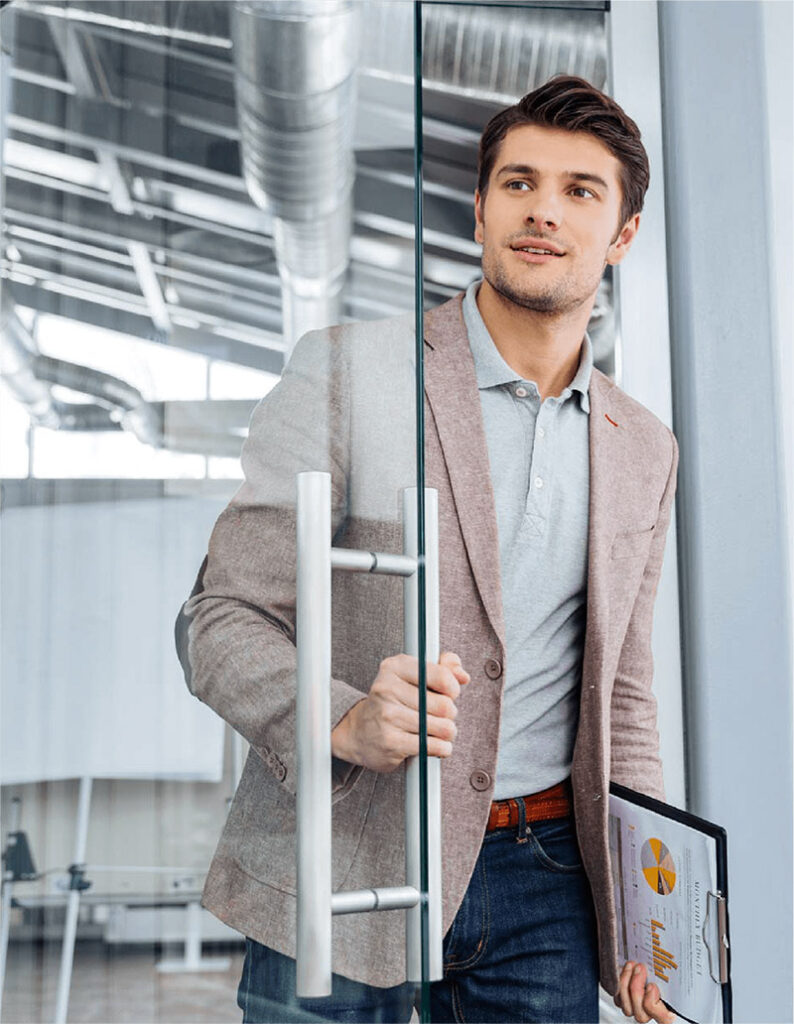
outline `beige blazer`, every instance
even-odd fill
[[[369,550],[401,552],[400,488],[415,485],[413,313],[387,320],[339,326],[311,333],[300,341],[280,383],[256,408],[243,450],[244,483],[217,521],[198,580],[177,621],[177,644],[189,688],[251,742],[251,750],[206,880],[202,904],[235,929],[289,955],[295,955],[295,474],[314,469],[331,471],[334,545]],[[617,987],[617,937],[607,832],[609,780],[664,799],[652,683],[651,630],[653,608],[676,481],[677,444],[669,428],[595,369],[590,384],[590,507],[587,618],[579,720],[572,769],[576,829],[597,912],[601,983],[613,995]],[[452,756],[442,762],[443,926],[447,931],[465,894],[484,836],[495,774],[503,680],[505,656],[496,519],[479,398],[459,294],[425,315],[426,484],[440,492],[441,649],[456,651],[472,678],[459,699],[458,734]],[[383,775],[333,759],[333,890],[404,884],[404,769]],[[332,727],[369,690],[381,659],[402,649],[402,580],[336,572],[333,583]],[[333,929],[333,971],[368,984],[391,986],[404,980],[404,910],[335,917]]]

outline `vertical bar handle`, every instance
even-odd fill
[[[440,980],[443,976],[441,841],[441,763],[439,757],[427,757],[428,842],[428,907],[429,981]],[[440,653],[438,495],[435,489],[425,488],[425,568],[426,662],[437,663]],[[419,757],[412,757],[406,767],[405,811],[406,883],[421,892],[420,801]],[[404,653],[419,657],[418,609],[419,583],[417,572],[404,581]],[[407,980],[414,982],[421,981],[421,902],[406,911],[406,960]],[[403,518],[404,526],[404,554],[418,558],[418,530],[417,487],[404,490]]]
[[[338,894],[336,909],[332,889],[332,834],[330,692],[331,664],[331,570],[335,563],[331,540],[331,476],[325,472],[304,472],[297,475],[297,584],[296,607],[297,659],[297,889],[296,990],[298,997],[323,997],[332,993],[332,914],[360,910],[406,906],[406,965],[408,981],[421,981],[422,961],[421,904],[420,784],[419,757],[411,758],[406,766],[406,887]],[[408,487],[403,493],[404,557],[346,551],[337,553],[338,568],[396,574],[405,576],[404,652],[419,657],[417,489]],[[439,758],[430,757],[427,764],[428,792],[428,860],[429,980],[442,979],[441,794]],[[425,526],[426,662],[437,662],[439,653],[438,492],[425,489]],[[374,908],[366,897],[377,892]]]
[[[297,993],[305,998],[331,995],[332,885],[332,810],[330,694],[331,662],[331,476],[324,472],[304,472],[297,475],[297,583],[296,608],[297,670],[297,926],[296,938]]]

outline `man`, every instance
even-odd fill
[[[616,922],[606,831],[609,780],[664,798],[652,682],[650,627],[676,479],[677,446],[671,431],[594,368],[587,325],[603,270],[626,257],[638,228],[649,168],[637,127],[617,104],[581,79],[560,75],[493,118],[482,132],[474,236],[483,245],[482,280],[425,316],[426,481],[439,492],[442,658],[428,670],[428,753],[442,758],[444,979],[431,985],[433,1020],[597,1021],[599,979],[628,1016],[667,1024],[674,1019],[643,972],[618,971]],[[178,644],[189,687],[251,741],[252,749],[204,888],[204,906],[249,937],[239,1000],[246,1021],[284,1019],[271,1004],[294,1004],[295,832],[294,696],[295,474],[325,468],[332,476],[334,545],[367,550],[400,551],[397,493],[415,481],[410,457],[413,317],[312,331],[298,344],[280,385],[256,409],[242,456],[245,482],[216,525],[199,579],[177,622]],[[403,876],[403,761],[418,752],[417,663],[401,652],[400,581],[341,572],[334,579],[332,711],[334,890],[400,884]],[[412,993],[403,976],[404,913],[395,912],[338,916],[334,922],[334,995],[299,1004],[328,1020],[409,1020]]]

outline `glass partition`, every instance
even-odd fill
[[[240,989],[247,937],[279,954],[294,954],[298,761],[308,773],[313,749],[297,749],[296,664],[314,629],[331,628],[325,735],[367,694],[383,659],[404,652],[406,565],[415,569],[419,551],[405,550],[405,492],[416,490],[413,43],[410,5],[389,43],[390,69],[380,67],[376,55],[388,34],[388,5],[325,1],[293,3],[14,3],[3,6],[3,377],[0,413],[2,584],[2,780],[4,848],[10,840],[3,919],[9,926],[2,1010],[7,1020],[237,1020],[242,1002],[295,1003],[295,980],[283,992]],[[404,772],[377,772],[329,751],[308,818],[333,824],[323,847],[310,834],[304,886],[325,872],[334,893],[405,886]],[[325,544],[336,551],[397,556],[396,573],[350,571],[334,561],[330,621],[323,623],[312,605],[332,565],[309,566],[307,621],[297,636],[297,492],[300,473],[320,473],[328,504],[310,494],[305,515],[324,518]],[[405,976],[405,910],[334,914],[334,971],[373,980],[350,951],[363,943],[382,949],[376,972],[392,985]],[[381,850],[382,833],[362,830],[376,789],[394,842]],[[280,1010],[278,1019],[322,1019],[324,1000]]]
[[[435,310],[481,276],[472,209],[479,134],[492,114],[561,70],[606,85],[605,4],[354,3],[350,0],[15,3],[2,6],[2,385],[0,389],[2,712],[0,759],[4,851],[2,1010],[7,1020],[147,1020],[329,1019],[319,964],[330,932],[334,973],[374,986],[381,1020],[405,1009],[426,1020],[435,959],[455,908],[444,889],[444,849],[456,824],[448,762],[424,754],[454,736],[442,723],[423,731],[425,663],[460,648],[462,631],[442,575],[448,558],[440,532],[440,626],[429,488],[451,501],[443,453],[423,428],[438,430],[437,409],[423,403],[425,346],[414,333],[420,317],[431,347]],[[405,710],[398,729],[419,759],[392,762],[366,729],[362,702],[375,682]],[[590,329],[596,365],[614,374],[617,360],[610,280],[605,279]],[[267,965],[286,969],[280,987],[260,983]],[[283,961],[297,952],[305,999]],[[411,982],[397,995],[409,955]],[[433,697],[436,720],[450,712]]]
[[[469,823],[482,806],[477,797],[496,796],[496,766],[484,765],[484,752],[497,745],[501,722],[499,702],[491,695],[504,670],[495,640],[502,611],[499,597],[500,581],[490,568],[500,562],[502,538],[489,532],[488,520],[493,515],[482,474],[487,472],[489,453],[481,449],[472,422],[479,418],[478,380],[464,366],[469,357],[469,322],[460,295],[482,279],[483,246],[475,240],[474,191],[478,184],[478,148],[483,127],[498,112],[558,74],[579,75],[607,92],[606,5],[602,3],[427,2],[418,5],[422,23],[421,69],[422,105],[421,131],[423,292],[425,316],[425,390],[429,420],[423,450],[427,486],[439,488],[442,519],[448,523],[440,538],[441,606],[441,649],[459,652],[471,677],[458,702],[457,744],[473,761],[453,776],[453,760],[442,764],[442,855],[445,908],[445,989],[440,993],[422,984],[421,1020],[469,1019],[464,985],[467,974],[480,980],[482,1000],[496,1019],[542,1019],[523,1016],[516,999],[492,991],[482,957],[499,958],[489,915],[512,915],[499,901],[498,885],[488,873],[497,862],[495,853],[489,867]],[[588,328],[595,366],[613,377],[619,360],[611,273],[602,279]],[[533,899],[529,881],[521,876],[514,898]],[[445,505],[454,502],[455,531]],[[487,621],[487,628],[475,627],[475,616]],[[450,594],[449,579],[457,580],[457,593]],[[459,397],[457,401],[446,398],[451,387]],[[464,592],[467,584],[477,588],[473,596]],[[541,971],[540,958],[529,970]]]

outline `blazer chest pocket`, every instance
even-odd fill
[[[655,525],[648,529],[635,532],[627,532],[618,534],[614,539],[611,550],[611,559],[624,559],[642,556],[647,557],[655,530]]]

